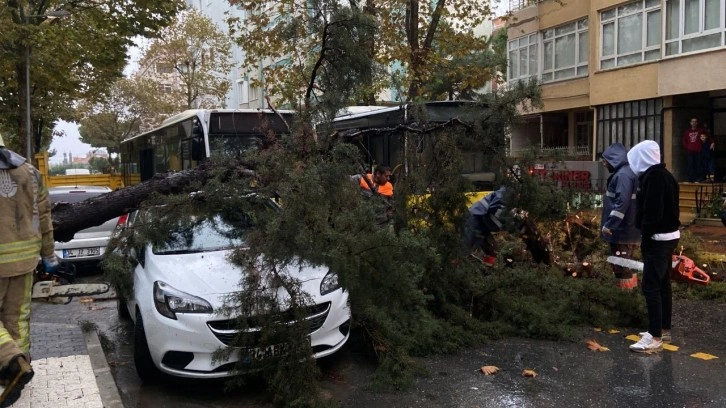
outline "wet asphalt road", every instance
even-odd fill
[[[349,347],[320,362],[322,374],[320,385],[324,393],[347,407],[675,407],[726,407],[726,306],[704,301],[676,301],[674,308],[673,345],[680,349],[651,355],[631,353],[627,347],[632,342],[624,336],[638,333],[636,329],[621,329],[620,333],[597,332],[586,327],[569,341],[558,342],[509,339],[494,342],[456,354],[436,356],[420,360],[428,375],[417,380],[412,388],[404,392],[375,392],[370,389],[373,366]],[[227,393],[222,382],[200,381],[173,381],[152,385],[141,384],[134,369],[131,346],[131,323],[117,318],[115,300],[98,300],[88,304],[75,300],[67,305],[54,305],[41,302],[33,302],[33,321],[63,323],[88,321],[96,325],[103,342],[112,345],[107,350],[107,357],[126,407],[164,407],[185,408],[208,407],[271,407],[261,394],[263,384],[253,380],[243,389]],[[611,350],[603,352],[590,351],[584,343],[591,338]],[[486,376],[477,370],[484,365],[493,365],[501,368],[498,374]],[[719,357],[708,361],[690,356],[698,351]],[[521,376],[524,369],[534,370],[538,375],[533,378]],[[97,275],[82,280],[98,280]]]

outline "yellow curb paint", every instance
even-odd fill
[[[663,347],[664,349],[670,351],[674,352],[679,350],[679,347],[671,344],[665,344],[664,342]]]
[[[620,331],[616,329],[612,329],[608,330],[608,333],[611,334],[615,334],[620,333]]]
[[[629,340],[634,341],[636,342],[640,340],[640,336],[633,334],[626,336],[625,338]]]
[[[710,354],[699,352],[697,353],[691,354],[691,358],[692,357],[700,359],[705,360],[717,359],[719,357]]]

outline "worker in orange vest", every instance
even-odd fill
[[[387,198],[393,198],[394,190],[390,180],[392,172],[389,166],[380,165],[375,168],[372,174],[366,174],[367,181],[361,176],[353,176],[359,179],[359,184],[364,193],[367,195],[375,193]],[[373,193],[371,193],[371,188],[373,189]]]

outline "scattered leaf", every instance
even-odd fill
[[[589,340],[586,342],[588,349],[589,349],[593,351],[599,351],[603,352],[606,351],[610,351],[608,348],[601,345],[594,340]]]
[[[608,330],[608,333],[611,334],[615,334],[620,333],[620,331],[616,329],[612,329]]]
[[[593,329],[593,330],[597,332],[601,332],[602,330],[601,328],[597,327]]]
[[[79,301],[81,303],[90,303],[94,302],[94,299],[90,297],[82,297],[84,298],[80,298]]]
[[[524,369],[521,376],[534,378],[538,375],[534,370],[530,369]]]
[[[491,375],[498,373],[500,370],[498,367],[494,366],[482,366],[480,369],[482,373],[483,373],[488,376]]]

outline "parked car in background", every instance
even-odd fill
[[[158,231],[165,222],[159,222],[166,212],[153,213],[140,210],[129,215],[125,237],[114,251],[127,259],[132,259],[133,270],[133,288],[127,299],[120,299],[119,310],[121,317],[131,317],[134,322],[134,360],[138,376],[145,381],[157,379],[159,371],[173,376],[192,378],[211,378],[226,377],[234,374],[235,363],[241,360],[245,364],[284,354],[284,344],[259,344],[233,352],[227,360],[215,360],[215,353],[230,346],[240,332],[236,327],[235,320],[240,316],[224,312],[225,300],[241,290],[243,278],[248,271],[230,260],[230,252],[246,248],[245,232],[237,223],[234,229],[220,216],[200,217],[191,216],[191,225],[172,227],[170,231]],[[347,292],[340,287],[336,273],[323,266],[315,267],[301,263],[283,272],[300,282],[311,301],[303,305],[313,357],[318,358],[330,355],[340,349],[349,337],[350,315]],[[141,244],[136,240],[142,223],[153,222],[156,232],[160,232],[165,242]],[[252,326],[245,330],[254,340],[261,328]],[[292,318],[288,310],[280,313],[281,322]],[[265,207],[278,209],[271,200]],[[281,287],[274,290],[284,291]]]
[[[68,262],[76,264],[87,264],[95,267],[102,258],[108,243],[118,223],[119,217],[115,217],[99,225],[76,232],[72,240],[65,242],[55,242],[55,249],[56,255],[61,262]],[[110,188],[101,186],[66,186],[49,188],[49,196],[51,203],[63,202],[72,203],[80,202],[112,191]]]

